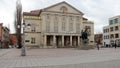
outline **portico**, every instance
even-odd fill
[[[66,47],[64,48],[72,47],[76,47],[80,45],[80,36],[78,35],[71,35],[68,34],[64,35],[44,35],[44,47],[45,45],[48,49],[49,47],[52,48],[63,48]]]

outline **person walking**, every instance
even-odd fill
[[[97,44],[96,44],[98,51],[100,48],[99,47],[100,41],[99,37],[97,40]]]
[[[114,46],[116,50],[117,45],[116,42],[114,45]]]
[[[97,42],[97,48],[99,51],[99,44]]]

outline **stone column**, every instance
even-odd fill
[[[72,46],[72,36],[70,36],[70,46]]]
[[[62,47],[64,47],[64,36],[62,36]]]
[[[53,45],[55,49],[56,47],[56,36],[54,34],[53,39]]]
[[[46,41],[47,43],[47,38],[46,40],[47,36],[48,35],[44,35],[44,48],[48,47],[47,46]]]
[[[78,36],[78,46],[80,46],[80,36]]]

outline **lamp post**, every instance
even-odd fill
[[[29,24],[25,25],[27,24],[23,23],[23,37],[24,35],[23,40],[23,45],[21,51],[21,56],[26,56],[26,52],[25,43],[25,32],[24,31],[26,27],[29,28],[32,26]]]

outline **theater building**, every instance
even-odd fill
[[[26,46],[44,48],[57,48],[76,47],[81,45],[81,37],[80,39],[81,34],[81,30],[82,30],[87,26],[89,26],[90,30],[89,28],[90,33],[89,37],[91,42],[90,44],[92,45],[94,41],[94,36],[93,32],[94,28],[94,23],[88,22],[88,20],[85,21],[87,22],[83,22],[84,18],[83,16],[84,14],[80,11],[69,4],[65,2],[60,2],[60,3],[53,5],[49,7],[38,10],[33,10],[29,12],[23,12],[23,21],[25,24],[30,26],[30,28],[26,27],[24,28],[23,33],[24,31],[23,38],[23,44]]]

